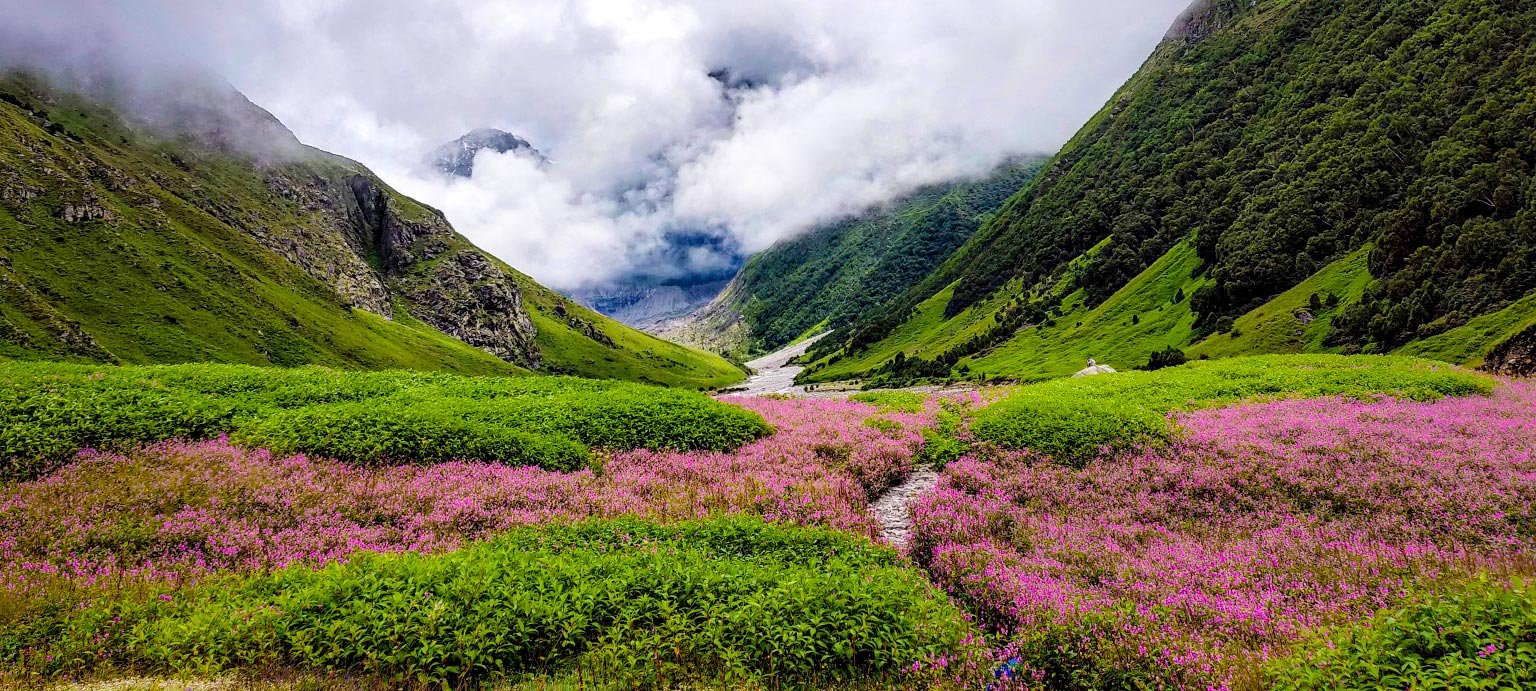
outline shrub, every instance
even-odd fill
[[[279,454],[307,453],[365,465],[431,463],[463,458],[496,461],[512,465],[536,466],[552,470],[575,470],[585,465],[589,454],[584,446],[569,438],[547,433],[532,432],[496,425],[471,423],[442,410],[422,408],[382,409],[366,402],[305,407],[276,413],[242,428],[231,440],[244,445],[268,448]]]
[[[397,685],[467,688],[524,674],[583,668],[589,679],[623,686],[668,687],[687,682],[808,686],[854,680],[893,680],[917,663],[961,651],[972,630],[965,617],[914,570],[898,565],[894,551],[829,530],[774,526],[755,519],[729,518],[664,527],[628,519],[521,529],[484,543],[446,554],[360,555],[349,562],[320,569],[293,567],[262,576],[220,579],[167,599],[147,599],[135,606],[101,602],[71,613],[49,630],[74,632],[60,643],[37,642],[52,660],[81,660],[82,666],[113,664],[163,672],[213,674],[275,668],[359,673]],[[49,662],[48,674],[72,671],[70,666]],[[111,651],[112,660],[94,662],[97,650]]]
[[[1383,613],[1363,625],[1349,626],[1313,640],[1289,657],[1271,663],[1266,670],[1276,690],[1363,688],[1420,688],[1463,689],[1536,687],[1536,593],[1528,582],[1517,580],[1510,585],[1479,579],[1448,592],[1424,595],[1395,610]]]
[[[1173,433],[1164,416],[1144,407],[1119,401],[1086,399],[1073,400],[1037,399],[1010,408],[1007,415],[984,415],[978,418],[973,427],[977,436],[1008,448],[1027,449],[1050,456],[1064,465],[1080,467],[1106,451],[1118,452],[1127,450],[1135,445],[1163,442]]]
[[[470,377],[418,372],[346,372],[310,368],[288,369],[225,365],[119,367],[40,363],[3,363],[0,372],[0,477],[15,480],[40,476],[86,447],[113,450],[170,439],[200,440],[230,434],[249,443],[277,444],[284,450],[325,454],[356,461],[433,461],[468,453],[468,458],[528,462],[547,467],[568,467],[582,445],[606,449],[731,450],[772,431],[758,415],[695,393],[627,383],[556,377]]]
[[[910,391],[888,390],[886,391],[868,391],[855,394],[849,397],[849,400],[871,404],[884,410],[892,410],[913,413],[921,412],[927,397],[920,393]]]
[[[1141,369],[1148,371],[1153,371],[1185,364],[1188,362],[1188,356],[1180,349],[1172,345],[1163,350],[1154,352],[1150,355],[1148,363]]]

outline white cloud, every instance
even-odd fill
[[[667,233],[705,229],[749,251],[943,178],[982,173],[1011,153],[1055,150],[1134,71],[1187,0],[761,0],[520,0],[514,4],[453,0],[73,0],[28,3],[4,12],[14,28],[110,35],[124,52],[156,56],[160,66],[173,54],[219,72],[290,126],[305,142],[361,160],[398,187],[442,209],[462,233],[542,281],[563,289],[637,271],[661,275],[719,261],[706,251],[666,252]],[[483,156],[473,180],[450,182],[419,174],[422,153],[477,126],[499,127],[529,139],[556,163],[543,169],[515,156]],[[708,73],[721,68],[756,87],[727,95]]]

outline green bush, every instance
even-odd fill
[[[1320,689],[1509,689],[1536,688],[1536,593],[1525,580],[1506,584],[1480,579],[1448,592],[1424,595],[1395,610],[1381,614],[1365,624],[1347,627],[1309,642],[1292,655],[1269,664],[1266,671],[1275,689],[1282,691]]]
[[[307,368],[289,369],[210,364],[130,367],[9,362],[0,365],[0,479],[27,479],[41,476],[86,446],[110,450],[169,439],[208,439],[225,433],[244,443],[272,445],[284,452],[305,452],[361,462],[426,462],[458,457],[566,468],[587,453],[582,446],[609,449],[729,450],[772,431],[759,415],[692,392],[627,383],[556,377],[481,378],[418,372],[354,372]]]
[[[870,404],[885,410],[890,410],[913,413],[921,412],[927,397],[917,392],[893,390],[891,391],[870,391],[858,393],[850,396],[849,400]]]
[[[1075,400],[1041,399],[1028,402],[1028,406],[1014,406],[1008,416],[986,415],[978,418],[974,426],[977,436],[1008,448],[1027,449],[1050,456],[1062,464],[1080,467],[1103,453],[1125,451],[1137,444],[1159,443],[1167,440],[1173,432],[1165,417],[1142,406],[1111,400]]]
[[[1419,400],[1490,393],[1494,384],[1490,378],[1439,363],[1403,357],[1310,355],[1302,356],[1262,356],[1195,362],[1152,372],[1138,371],[1059,380],[1022,387],[1006,398],[978,412],[972,428],[978,438],[1010,449],[1029,449],[1056,457],[1059,461],[1076,466],[1099,455],[1104,449],[1121,450],[1142,443],[1161,443],[1177,435],[1167,412],[1223,405],[1245,400],[1343,395],[1357,397],[1389,395]]]
[[[911,663],[944,653],[956,654],[973,631],[965,616],[889,550],[859,538],[823,529],[778,526],[739,516],[665,527],[627,519],[519,529],[493,540],[446,554],[359,555],[348,562],[321,569],[294,567],[263,576],[226,578],[182,591],[171,598],[141,597],[137,605],[98,601],[35,633],[59,634],[54,640],[35,642],[48,675],[111,666],[161,673],[215,675],[270,668],[354,673],[398,684],[465,689],[526,674],[557,673],[580,665],[589,681],[626,688],[720,683],[735,686],[772,680],[777,685],[812,687],[850,680],[895,680]],[[93,659],[96,651],[109,651],[109,660]]]
[[[586,466],[589,451],[581,444],[566,437],[487,424],[472,423],[443,411],[418,408],[387,409],[364,402],[307,407],[279,412],[244,426],[231,439],[239,444],[267,448],[278,454],[306,453],[369,465],[443,462],[454,459],[476,459],[570,471]]]

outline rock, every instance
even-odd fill
[[[1510,376],[1528,377],[1536,374],[1536,326],[1531,326],[1511,337],[1493,348],[1485,358],[1481,369],[1494,373]]]
[[[1115,373],[1118,371],[1108,365],[1095,365],[1079,371],[1072,376],[1075,378],[1105,374]]]
[[[435,263],[426,276],[417,275],[401,282],[401,293],[409,302],[412,315],[448,334],[510,362],[532,368],[540,366],[540,354],[535,343],[536,329],[523,303],[521,293],[510,278],[481,254],[472,250],[462,250],[448,260]]]

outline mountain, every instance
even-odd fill
[[[575,291],[573,297],[597,311],[626,324],[648,331],[669,320],[681,317],[707,304],[716,297],[727,284],[726,280],[704,280],[700,282],[689,282],[682,284],[622,283]]]
[[[527,141],[504,131],[492,128],[477,128],[457,139],[440,146],[428,154],[427,163],[433,168],[445,174],[460,177],[472,177],[475,156],[482,151],[488,150],[497,153],[522,152],[545,164],[550,162]]]
[[[276,119],[225,85],[180,85],[148,99],[53,86],[33,75],[10,73],[0,76],[0,357],[64,359],[126,363],[215,362],[514,373],[532,370],[700,387],[724,385],[742,377],[730,362],[626,328],[549,291],[458,235],[440,213],[399,194],[357,162],[304,146]]]
[[[812,331],[842,327],[918,283],[955,251],[1007,198],[1028,182],[1043,165],[1042,157],[1025,157],[1007,162],[980,179],[953,181],[928,187],[857,216],[825,225],[754,255],[716,299],[685,317],[664,323],[656,332],[677,341],[738,356],[774,350]]]
[[[1181,17],[1142,68],[1062,150],[1044,171],[941,267],[900,298],[818,345],[808,380],[879,376],[891,380],[968,374],[1031,380],[1072,373],[1090,356],[1121,368],[1144,364],[1152,352],[1172,347],[1207,356],[1275,352],[1409,352],[1475,363],[1536,318],[1536,304],[1524,299],[1536,285],[1536,62],[1536,5],[1518,0],[1200,0]]]

